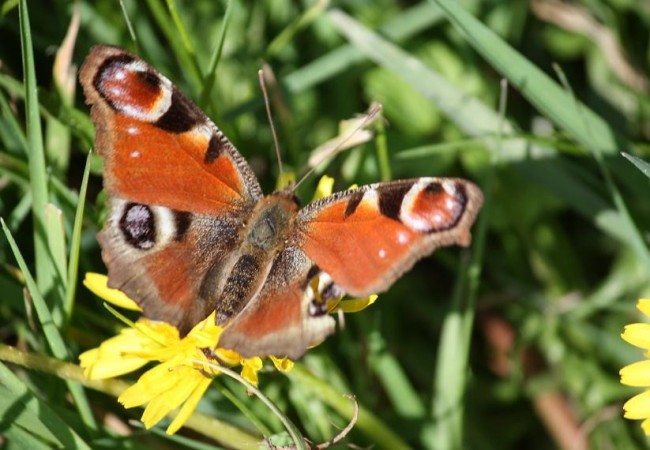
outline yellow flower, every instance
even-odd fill
[[[638,420],[644,419],[641,426],[646,435],[650,435],[650,359],[634,363],[620,369],[621,383],[629,386],[640,387],[646,387],[645,391],[635,396],[626,402],[623,407],[625,412],[624,417],[629,419]],[[650,323],[634,323],[626,326],[621,336],[627,342],[646,351],[645,356],[650,358]],[[650,299],[640,299],[636,307],[647,316],[650,317]]]
[[[214,349],[216,360],[231,367],[241,365],[243,378],[254,385],[258,384],[258,373],[264,363],[260,357],[244,358],[233,351],[216,348],[222,328],[217,325],[213,314],[193,327],[185,337],[181,338],[176,328],[166,323],[140,319],[131,327],[124,328],[120,334],[105,341],[98,347],[80,354],[80,363],[88,379],[100,379],[116,377],[136,370],[151,362],[159,362],[156,366],[146,372],[130,387],[119,396],[118,401],[128,408],[146,405],[141,421],[149,429],[176,408],[181,408],[167,429],[167,433],[174,434],[190,416],[208,387],[213,377],[219,373],[199,362],[214,363],[214,359],[205,354],[202,349]],[[131,303],[131,310],[135,304],[120,292],[107,287],[107,277],[97,274],[88,274],[83,283],[105,300],[111,302],[117,298],[121,305]],[[278,370],[287,371],[293,367],[293,362],[285,358],[270,358]]]
[[[208,356],[202,349],[213,349],[217,361],[230,367],[241,365],[241,376],[255,386],[259,383],[258,372],[263,368],[263,361],[260,357],[244,358],[234,351],[217,348],[219,336],[223,329],[217,325],[213,313],[195,326],[185,337],[181,338],[176,328],[166,323],[140,319],[131,327],[124,328],[117,336],[107,339],[98,347],[87,351],[80,355],[80,364],[87,378],[96,380],[121,376],[141,368],[151,362],[159,362],[156,366],[146,372],[130,387],[118,397],[118,401],[126,408],[146,405],[141,419],[147,429],[152,427],[171,412],[179,408],[177,415],[165,431],[169,434],[175,433],[191,415],[217,372],[209,368],[208,363],[214,364],[215,359]],[[133,309],[135,304],[120,292],[107,287],[107,277],[97,274],[87,274],[84,284],[105,300],[111,302],[117,298],[121,304],[132,303],[128,308]],[[371,296],[365,299],[331,300],[327,307],[331,311],[356,312],[373,303],[378,296]],[[278,371],[285,372],[290,371],[294,364],[290,359],[270,356],[271,361]]]

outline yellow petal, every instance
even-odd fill
[[[149,362],[149,360],[137,357],[130,357],[126,356],[114,357],[104,355],[100,348],[96,348],[83,353],[79,357],[80,361],[80,365],[84,370],[84,376],[88,379],[93,380],[97,380],[118,377],[139,369]]]
[[[320,179],[316,189],[312,200],[315,201],[328,196],[332,194],[334,182],[334,178],[324,175]]]
[[[100,346],[101,356],[104,359],[112,358],[119,359],[130,357],[139,357],[148,361],[158,361],[162,360],[166,349],[179,341],[178,336],[178,331],[176,328],[164,323],[151,323],[145,320],[139,320],[134,327],[130,327],[122,329],[120,334],[103,342]]]
[[[650,417],[650,391],[646,391],[633,397],[625,403],[623,407],[625,412],[623,417],[630,419],[645,419]]]
[[[137,382],[124,391],[117,399],[125,408],[129,408],[145,404],[166,391],[174,387],[177,381],[176,376],[179,371],[172,370],[178,363],[174,361],[160,364],[147,371],[139,378]]]
[[[281,371],[282,372],[287,372],[293,369],[294,365],[294,362],[290,359],[286,357],[280,358],[274,356],[270,356],[270,358],[277,370]]]
[[[378,296],[374,294],[368,297],[359,299],[350,299],[341,301],[338,305],[337,309],[339,309],[346,313],[353,313],[358,312],[366,308],[371,305],[377,300]]]
[[[200,400],[211,383],[213,379],[206,377],[202,377],[202,378],[186,401],[185,402],[174,419],[166,430],[166,434],[173,434],[177,432],[186,421],[187,421],[194,411]]]
[[[240,364],[243,358],[236,352],[232,350],[227,349],[217,348],[215,352],[220,361],[228,366],[234,366]]]
[[[644,298],[642,298],[638,300],[637,307],[639,310],[647,316],[650,317],[650,299]]]
[[[196,324],[188,334],[188,337],[193,339],[196,341],[195,345],[199,347],[207,347],[212,348],[216,347],[219,337],[223,330],[220,326],[216,324],[216,320],[215,318],[216,312],[212,312],[207,318]]]
[[[244,360],[242,365],[243,367],[241,373],[242,377],[252,384],[256,386],[259,384],[258,371],[262,369],[263,365],[261,358],[257,357]]]
[[[629,386],[644,387],[650,386],[650,360],[646,360],[628,365],[620,370],[621,383]]]
[[[141,308],[132,300],[122,292],[116,289],[109,288],[107,284],[108,278],[104,275],[93,273],[86,273],[83,283],[90,291],[104,300],[119,307],[136,311],[141,311]]]
[[[143,356],[143,347],[151,344],[151,341],[136,330],[131,328],[127,328],[122,330],[120,334],[105,341],[97,348],[87,351],[80,355],[80,364],[84,369],[85,376],[90,379],[102,379],[120,376],[138,369],[152,359],[146,355]]]
[[[145,424],[146,428],[150,428],[157,423],[171,412],[182,405],[190,396],[194,390],[199,384],[203,377],[199,371],[187,366],[178,366],[170,371],[170,377],[173,382],[173,386],[160,393],[149,402],[144,411],[140,420]]]
[[[650,324],[644,323],[637,323],[628,325],[624,326],[624,331],[621,335],[621,338],[633,345],[640,348],[646,349],[650,349]]]

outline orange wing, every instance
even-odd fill
[[[465,246],[469,245],[471,237],[469,230],[482,203],[482,192],[473,184],[465,180],[446,178],[421,178],[365,186],[328,197],[305,208],[299,216],[297,238],[300,246],[321,270],[329,274],[334,281],[350,295],[364,296],[386,290],[401,274],[410,269],[417,260],[429,254],[437,247],[457,244]]]
[[[243,356],[247,357],[267,355],[287,356],[293,359],[299,358],[309,347],[317,344],[334,331],[335,323],[324,307],[329,295],[325,292],[314,293],[310,280],[321,274],[302,251],[294,247],[287,247],[275,259],[271,270],[261,290],[248,304],[228,325],[220,336],[218,347],[234,349]],[[327,283],[321,283],[324,289]]]
[[[80,77],[96,128],[96,148],[104,158],[104,187],[110,197],[110,215],[99,237],[102,248],[102,255],[109,271],[109,285],[125,292],[142,306],[145,315],[174,324],[184,333],[216,308],[216,282],[226,269],[231,254],[240,244],[239,230],[262,195],[258,182],[246,162],[219,129],[167,79],[138,57],[116,47],[98,46],[92,49],[82,67]]]
[[[108,194],[138,203],[165,206],[176,210],[207,214],[235,214],[239,209],[251,207],[262,195],[258,182],[244,159],[218,128],[189,100],[178,91],[169,80],[139,58],[117,47],[98,46],[92,49],[82,68],[80,77],[88,103],[92,105],[92,118],[97,127],[96,144],[99,153],[105,157],[104,182]]]

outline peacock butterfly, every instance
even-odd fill
[[[216,322],[225,327],[218,346],[235,350],[245,357],[279,355],[297,358],[334,331],[335,323],[322,302],[341,295],[363,296],[384,291],[417,261],[442,246],[455,244],[466,246],[471,242],[470,229],[483,202],[481,190],[469,181],[453,178],[423,178],[377,183],[334,194],[300,209],[291,187],[264,196],[256,178],[246,161],[212,121],[167,79],[140,58],[120,48],[102,45],[94,47],[81,68],[80,78],[96,129],[96,149],[105,158],[104,186],[109,196],[110,216],[98,237],[109,275],[109,285],[126,293],[140,304],[146,316],[175,325],[182,334],[216,310]]]

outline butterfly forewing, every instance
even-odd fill
[[[384,291],[403,273],[411,268],[418,259],[429,254],[437,247],[455,244],[466,246],[470,243],[469,229],[482,203],[482,194],[475,185],[464,180],[448,178],[422,178],[411,180],[403,180],[370,185],[328,197],[302,210],[298,222],[297,231],[302,248],[310,258],[350,295],[363,296]]]
[[[242,215],[263,196],[258,182],[243,158],[218,128],[167,79],[139,58],[121,49],[108,46],[97,46],[92,49],[81,70],[80,77],[88,103],[92,105],[92,118],[97,125],[96,146],[105,163],[104,182],[108,193],[136,203],[161,205],[177,210],[208,214]]]

